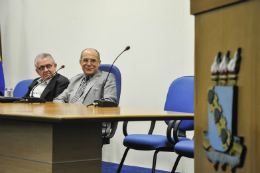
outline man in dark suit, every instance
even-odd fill
[[[35,69],[37,73],[40,77],[35,79],[29,87],[28,91],[25,95],[24,97],[26,97],[31,96],[45,99],[47,101],[53,101],[54,98],[58,96],[66,89],[69,84],[69,80],[65,77],[59,74],[54,74],[56,70],[57,66],[53,58],[50,54],[46,53],[42,53],[38,55],[37,55],[34,62],[36,69]],[[37,86],[40,82],[41,84]]]

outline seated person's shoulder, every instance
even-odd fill
[[[75,76],[70,79],[70,82],[75,82],[81,79],[84,75],[83,73],[81,74],[79,74]]]
[[[105,77],[107,77],[108,73],[109,72],[103,71],[101,71],[102,74],[101,75]],[[114,74],[112,72],[111,74],[110,72],[109,77],[115,78]]]
[[[69,79],[66,77],[60,74],[59,73],[59,77],[57,79],[58,81],[65,82],[69,82]]]

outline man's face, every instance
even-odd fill
[[[49,76],[55,73],[57,65],[56,62],[54,65],[52,62],[51,58],[48,56],[44,58],[39,58],[37,61],[37,67],[36,71],[39,76],[43,79],[45,79]]]
[[[98,55],[96,51],[92,49],[88,49],[86,50],[82,53],[80,61],[79,61],[83,71],[85,75],[86,76],[90,76],[96,74],[101,63],[101,62],[102,61],[98,60]]]

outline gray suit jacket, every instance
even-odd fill
[[[108,74],[107,72],[102,71],[98,70],[98,72],[92,77],[87,85],[83,94],[84,98],[83,100],[83,104],[90,104],[94,102],[92,101],[102,98],[102,87]],[[72,78],[69,85],[68,84],[68,88],[63,91],[58,97],[54,98],[53,102],[60,103],[70,103],[72,99],[75,95],[81,83],[81,81],[84,76],[84,74],[80,75],[79,75]],[[117,102],[117,92],[116,87],[115,76],[112,74],[110,74],[105,85],[104,90],[104,96],[105,100],[116,102]]]

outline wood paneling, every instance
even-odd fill
[[[0,120],[0,154],[7,155],[24,158],[49,162],[52,162],[52,125],[50,124],[30,122],[24,122],[5,120]]]
[[[102,158],[101,147],[102,149],[102,143],[101,138],[102,140],[101,122],[91,122],[87,123],[72,123],[58,124],[54,124],[53,139],[53,162],[57,162],[75,160],[80,160]]]
[[[67,123],[60,124],[58,123],[50,124],[52,123],[44,123],[8,120],[0,120],[0,163],[0,172],[17,172],[21,173],[25,172],[42,173],[40,172],[49,173],[60,173],[72,172],[83,172],[89,170],[101,170],[101,161],[102,155],[101,150],[102,146],[101,122]]]
[[[0,171],[2,173],[52,173],[52,165],[50,164],[43,163],[30,161],[26,160],[19,159],[7,157],[0,156],[0,164],[1,162]]]
[[[207,92],[207,87],[211,85],[211,75],[210,68],[217,53],[219,51],[225,54],[230,49],[231,59],[238,47],[242,47],[242,59],[237,84],[239,88],[238,93],[238,111],[237,136],[244,137],[244,144],[247,148],[246,156],[243,168],[237,168],[235,173],[255,172],[259,172],[260,166],[257,162],[260,158],[260,149],[259,151],[260,141],[259,135],[260,133],[260,129],[259,125],[260,119],[259,115],[260,111],[259,101],[260,95],[259,89],[260,83],[259,77],[260,75],[260,63],[259,59],[260,55],[260,51],[259,47],[260,43],[260,24],[259,20],[260,12],[260,0],[251,0],[210,11],[205,13],[199,14],[195,16],[195,173],[223,172],[220,167],[218,171],[214,170],[213,164],[208,161],[206,157],[202,146],[202,142],[204,138],[203,131],[208,131],[208,115]],[[230,172],[229,168],[224,172]]]
[[[53,173],[102,173],[102,165],[101,161],[86,161],[84,162],[71,163],[61,164],[57,164],[53,165]]]
[[[102,169],[101,161],[84,161],[75,163],[71,163],[55,164],[54,165],[45,163],[36,162],[25,160],[18,159],[14,158],[4,157],[0,156],[0,161],[1,165],[0,170],[1,173],[89,173],[101,173],[101,167]]]
[[[195,14],[204,12],[217,8],[221,7],[235,3],[240,2],[245,0],[190,0],[191,8],[191,14]]]

